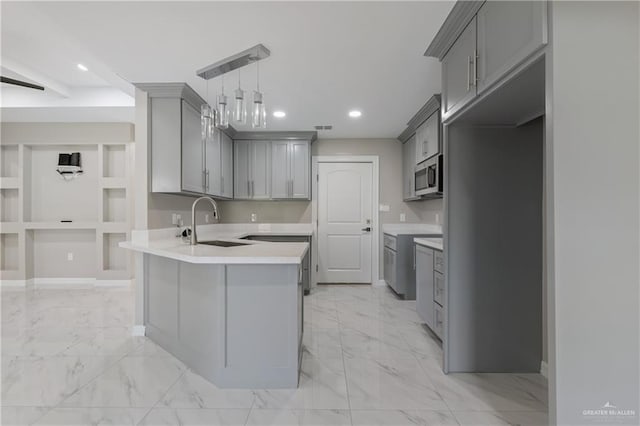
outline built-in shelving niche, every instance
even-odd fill
[[[105,283],[127,282],[131,277],[131,255],[117,245],[128,238],[131,221],[130,166],[133,146],[129,142],[99,143],[36,143],[18,144],[5,142],[0,147],[0,279],[6,284],[13,280],[24,283],[33,278],[38,285],[88,279],[98,279]],[[58,153],[81,152],[83,173],[73,179],[65,180],[57,173]]]
[[[17,233],[2,233],[0,236],[0,241],[2,249],[0,252],[0,271],[17,271],[19,268],[19,237]]]
[[[19,171],[19,149],[17,145],[5,145],[0,147],[0,177],[11,177],[13,178],[18,177]]]
[[[16,188],[2,188],[0,191],[0,222],[19,222],[19,190]]]
[[[103,188],[103,222],[115,222],[120,223],[126,221],[127,206],[126,189],[122,188]]]

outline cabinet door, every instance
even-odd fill
[[[432,330],[434,326],[434,313],[433,309],[434,303],[434,284],[433,261],[433,250],[416,244],[416,309],[419,316]]]
[[[476,93],[475,85],[472,84],[473,75],[473,62],[475,57],[476,39],[476,18],[473,19],[459,37],[442,60],[443,86],[443,90],[442,99],[444,107],[444,112],[447,116],[459,109],[472,99]]]
[[[269,141],[253,141],[252,143],[250,168],[251,166],[251,199],[271,199],[271,142]]]
[[[309,142],[305,141],[297,141],[289,143],[290,163],[290,198],[295,199],[310,199],[310,149]]]
[[[290,157],[289,152],[290,146],[290,142],[286,141],[273,141],[271,144],[271,197],[275,199],[286,199],[291,197],[290,192]]]
[[[425,160],[432,157],[440,152],[440,123],[439,114],[437,111],[427,119],[425,123],[425,136],[422,148],[422,156]]]
[[[478,79],[478,92],[481,92],[508,72],[547,42],[546,19],[546,1],[505,1],[495,2],[491,1],[484,4],[477,14],[477,47],[478,61],[477,65]]]
[[[203,154],[203,145],[200,127],[200,113],[194,108],[183,100],[181,101],[182,123],[181,137],[182,163],[182,180],[181,187],[183,191],[198,193],[204,193]]]
[[[250,162],[252,149],[252,142],[239,140],[234,142],[234,199],[250,199],[250,182],[251,178],[250,171]]]
[[[233,198],[233,182],[234,178],[233,169],[233,141],[229,136],[221,132],[222,140],[221,139],[222,159],[221,165],[222,171],[222,180],[221,185],[222,191],[221,195],[227,198]]]
[[[215,129],[213,136],[206,139],[206,158],[205,181],[205,190],[206,194],[214,196],[222,196],[222,189],[221,185],[222,181],[221,160],[221,132],[219,129]]]
[[[416,163],[415,159],[416,155],[416,137],[413,136],[403,144],[403,198],[405,201],[416,200],[415,187],[415,167]]]

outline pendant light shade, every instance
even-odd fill
[[[266,128],[266,110],[263,98],[263,95],[260,91],[260,67],[258,61],[256,66],[257,72],[257,87],[253,94],[252,121],[252,128]]]
[[[233,113],[233,121],[239,124],[246,124],[246,114],[245,92],[241,89],[240,72],[238,70],[238,87],[235,91],[235,99]]]
[[[215,112],[208,103],[201,105],[201,125],[202,139],[205,140],[212,137],[213,133],[213,129],[215,126]]]
[[[266,111],[265,106],[263,102],[263,97],[262,93],[258,91],[254,91],[253,96],[252,124],[252,127],[257,128],[266,128]]]
[[[229,115],[228,100],[226,95],[222,94],[217,97],[217,109],[218,123],[217,127],[224,129],[228,128],[229,124]]]

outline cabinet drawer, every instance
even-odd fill
[[[444,308],[434,302],[434,325],[433,330],[436,335],[441,339],[443,339],[444,327]]]
[[[444,260],[443,253],[439,251],[435,250],[434,253],[434,270],[441,273],[444,273]]]
[[[396,249],[396,238],[392,236],[385,234],[384,237],[384,246],[389,248],[395,251]]]
[[[441,306],[444,306],[445,296],[445,288],[444,275],[438,272],[434,272],[434,291],[433,300]]]

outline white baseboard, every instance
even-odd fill
[[[5,288],[14,288],[18,289],[25,288],[27,285],[27,280],[8,280],[2,279],[4,280],[0,280],[0,287]]]
[[[548,365],[545,361],[541,361],[540,372],[541,375],[547,379],[548,379]]]
[[[34,278],[23,280],[0,280],[0,287],[5,288],[12,288],[21,289],[31,286],[42,288],[55,289],[85,288],[102,287],[128,287],[132,286],[132,280],[99,280],[95,278]]]
[[[383,287],[387,285],[385,280],[381,279],[373,282],[372,281],[372,286],[377,287]]]
[[[145,336],[146,329],[144,325],[134,325],[131,330],[132,337],[133,336]]]
[[[96,280],[94,285],[97,287],[130,287],[132,284],[132,280],[124,279],[126,280],[98,280],[100,279]]]

